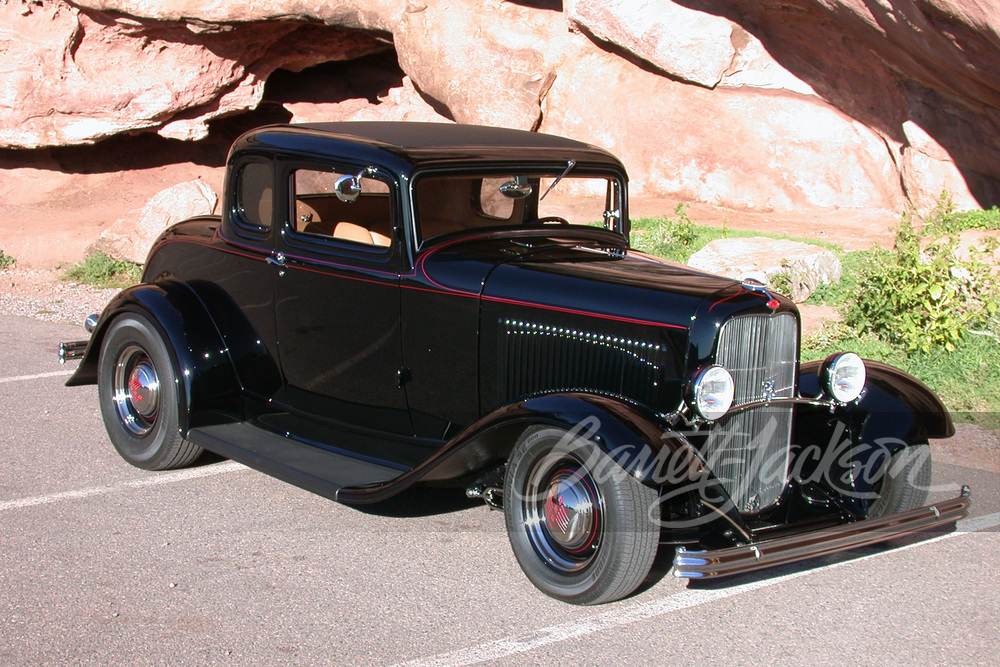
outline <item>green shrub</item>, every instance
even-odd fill
[[[639,250],[678,262],[684,262],[695,252],[711,240],[715,234],[713,228],[698,226],[687,216],[685,203],[680,203],[675,208],[676,219],[665,216],[658,218],[637,220],[633,222],[632,245]]]
[[[955,206],[948,192],[943,192],[939,198],[934,208],[927,216],[924,221],[923,231],[930,236],[942,236],[955,234],[968,230],[1000,230],[1000,210],[995,206],[988,210],[955,211]]]
[[[0,249],[0,270],[8,268],[15,264],[15,260],[13,257],[7,255]]]
[[[952,352],[969,326],[981,325],[997,313],[998,283],[990,268],[975,256],[967,260],[957,258],[957,238],[953,236],[937,237],[934,220],[923,228],[936,233],[921,233],[914,229],[911,216],[905,214],[897,232],[893,251],[872,253],[868,266],[863,268],[855,295],[845,314],[845,323],[859,331],[869,331],[886,341],[903,345],[906,349],[927,352],[938,347]]]
[[[879,260],[880,255],[889,252],[877,247],[866,250],[845,252],[841,249],[835,248],[831,249],[840,261],[842,269],[841,281],[835,282],[820,284],[805,303],[812,305],[827,305],[837,307],[844,307],[857,292],[860,278],[864,268]]]
[[[754,230],[736,230],[728,228],[728,221],[724,220],[721,227],[698,224],[687,215],[687,203],[680,203],[675,208],[675,217],[643,218],[632,219],[630,239],[632,248],[679,263],[686,263],[690,256],[712,241],[721,238],[735,238],[764,237],[799,241],[827,248],[839,254],[843,252],[840,247],[830,243],[817,240],[810,240]]]
[[[807,302],[834,306],[851,312],[843,323],[832,323],[802,341],[801,360],[822,359],[837,351],[853,350],[864,357],[893,365],[928,383],[960,421],[972,421],[991,429],[999,427],[1000,399],[1000,316],[995,313],[999,298],[998,279],[976,258],[960,262],[953,254],[956,242],[949,237],[967,229],[1000,229],[1000,210],[957,212],[947,195],[943,195],[934,211],[921,221],[919,233],[914,227],[912,215],[903,217],[892,251],[876,247],[867,250],[847,252],[833,244],[812,240],[804,241],[831,249],[841,261],[843,270],[841,283],[821,285]],[[728,237],[765,236],[784,239],[788,236],[697,225],[688,218],[684,204],[675,208],[675,217],[633,219],[633,246],[681,263],[711,240]]]
[[[85,258],[82,262],[73,265],[63,271],[60,278],[103,288],[118,287],[127,287],[141,281],[142,266],[126,261],[116,260],[102,252],[97,252]]]
[[[783,271],[770,276],[768,281],[771,289],[781,295],[788,296],[792,295],[792,279],[789,273]],[[781,266],[784,267],[788,265],[787,259],[781,259]]]
[[[959,421],[974,422],[988,428],[1000,428],[997,417],[1000,412],[1000,392],[995,391],[1000,382],[1000,321],[995,317],[981,329],[976,329],[963,336],[952,351],[936,348],[926,351],[908,351],[901,345],[890,343],[869,333],[860,333],[843,323],[830,323],[818,332],[802,340],[801,360],[823,359],[837,351],[854,351],[864,358],[884,362],[897,367],[925,382],[941,399]]]

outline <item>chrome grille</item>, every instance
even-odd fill
[[[792,413],[791,404],[758,406],[730,414],[714,424],[703,453],[710,467],[726,488],[741,513],[754,513],[777,502],[787,480]],[[721,327],[716,362],[729,370],[735,381],[734,406],[777,398],[793,398],[795,391],[795,371],[798,345],[796,317],[788,312],[775,315],[745,315],[730,319]]]

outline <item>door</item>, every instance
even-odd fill
[[[404,390],[400,385],[401,360],[399,248],[393,222],[398,210],[394,183],[368,174],[360,179],[361,192],[355,201],[346,202],[335,196],[335,183],[345,175],[360,173],[356,167],[336,168],[304,163],[285,166],[284,172],[287,218],[276,257],[275,312],[279,354],[285,384],[283,400],[294,412],[328,424],[342,424],[406,435],[412,434]]]

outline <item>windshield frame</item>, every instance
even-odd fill
[[[405,193],[409,210],[408,230],[418,251],[428,246],[437,245],[440,239],[462,237],[462,233],[495,231],[538,230],[539,226],[523,222],[533,215],[537,216],[540,197],[553,181],[563,177],[547,194],[550,199],[562,188],[580,179],[601,179],[608,183],[604,197],[604,225],[584,224],[558,224],[544,225],[563,236],[575,229],[601,229],[613,232],[628,240],[627,198],[627,177],[623,170],[578,161],[567,173],[567,162],[553,162],[540,163],[495,163],[471,165],[459,169],[454,165],[422,168],[413,174]],[[435,178],[475,179],[480,178],[512,179],[516,175],[529,175],[534,184],[532,193],[527,196],[521,224],[505,224],[502,218],[497,218],[497,224],[491,225],[487,215],[478,215],[482,224],[472,224],[442,233],[436,233],[424,238],[421,233],[420,195],[418,191],[424,181]],[[476,217],[476,213],[470,209],[469,216]],[[544,180],[543,186],[539,188],[539,178]],[[567,193],[564,197],[577,196]],[[609,211],[615,215],[608,216]]]

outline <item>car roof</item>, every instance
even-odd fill
[[[553,135],[512,129],[452,123],[354,121],[345,122],[264,126],[246,133],[234,144],[233,151],[264,147],[296,153],[344,157],[393,159],[414,167],[434,162],[491,162],[539,162],[561,163],[571,160],[596,166],[609,166],[622,169],[621,163],[605,150],[582,142]]]

